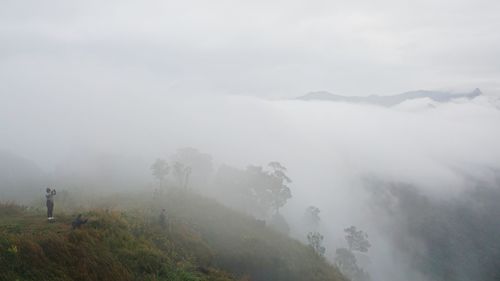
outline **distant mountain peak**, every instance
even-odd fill
[[[310,92],[303,96],[299,97],[299,99],[307,100],[310,99],[329,99],[335,97],[336,95],[326,91],[316,91],[314,92]]]
[[[482,93],[480,89],[478,88],[475,88],[470,94],[475,96],[473,97],[476,97],[482,95]]]
[[[394,106],[408,100],[423,98],[428,98],[436,102],[448,102],[455,99],[462,98],[473,99],[481,95],[483,93],[477,88],[472,91],[464,93],[453,93],[441,91],[436,91],[420,90],[407,92],[395,95],[379,96],[381,95],[359,96],[346,96],[338,95],[325,91],[319,91],[311,92],[297,98],[299,100],[309,101],[313,100],[324,101],[332,101],[353,103],[366,104],[373,104],[383,106]]]

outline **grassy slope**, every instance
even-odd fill
[[[54,223],[45,222],[42,210],[30,210],[11,205],[0,205],[0,280],[288,280],[344,280],[335,268],[329,265],[309,248],[269,229],[253,219],[226,208],[213,201],[186,192],[172,192],[168,195],[149,198],[140,196],[105,198],[95,204],[116,206],[113,211],[87,207],[83,215],[89,218],[89,223],[79,230],[72,231],[70,227],[71,217],[65,214],[75,213],[69,210],[62,214],[56,210],[58,220]],[[167,208],[169,226],[161,227],[157,220],[160,208]]]

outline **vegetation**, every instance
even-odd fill
[[[357,230],[356,226],[352,226],[350,227],[345,229],[346,234],[345,238],[347,242],[350,251],[352,251],[367,252],[369,247],[371,246],[370,242],[368,240],[368,236],[365,232],[361,230]]]
[[[267,170],[260,166],[248,166],[245,170],[241,170],[227,166],[221,166],[215,178],[215,184],[219,194],[224,194],[223,202],[257,218],[266,219],[273,218],[292,196],[291,190],[287,185],[292,181],[286,174],[286,168],[278,162],[270,162]]]
[[[358,265],[356,257],[355,252],[366,253],[371,246],[370,242],[368,240],[368,234],[361,230],[357,230],[356,226],[351,226],[351,227],[344,229],[345,235],[345,239],[348,245],[348,248],[337,248],[336,253],[335,262],[340,271],[346,276],[353,281],[366,281],[370,280],[369,274]]]
[[[344,248],[338,248],[336,251],[336,255],[335,260],[336,264],[342,273],[343,274],[353,281],[366,281],[370,280],[370,276],[357,264],[357,260],[355,254],[351,250]]]
[[[304,222],[307,227],[313,230],[316,230],[319,226],[321,220],[320,217],[320,209],[314,206],[309,206],[306,210],[304,216]]]
[[[319,255],[323,256],[325,253],[326,249],[323,245],[323,243],[324,237],[318,232],[309,232],[307,236],[307,239],[310,247]]]
[[[429,280],[443,281],[448,280],[466,281],[471,280],[494,281],[500,280],[500,221],[497,216],[500,212],[500,180],[491,185],[479,182],[476,188],[468,190],[458,196],[442,199],[438,199],[426,196],[415,187],[400,183],[374,183],[377,188],[374,196],[377,200],[382,215],[390,216],[394,224],[387,232],[393,240],[398,250],[408,255],[412,260],[413,266]]]
[[[152,174],[159,182],[161,191],[163,188],[163,183],[166,177],[169,173],[170,172],[170,168],[168,164],[165,160],[159,158],[152,164],[151,168]]]
[[[73,209],[59,199],[56,203],[56,223],[47,223],[42,208],[24,207],[6,203],[0,204],[0,280],[288,280],[345,280],[338,271],[310,248],[271,229],[252,218],[224,207],[213,201],[183,190],[171,190],[168,194],[152,196],[143,194],[112,196],[95,200],[91,205],[75,204],[80,209]],[[80,212],[89,219],[87,224],[76,230],[71,230],[71,220]],[[104,209],[97,206],[117,206],[111,209]],[[166,208],[166,225],[165,218],[162,208]],[[66,195],[66,200],[75,200]],[[62,211],[59,206],[68,206]],[[160,218],[163,214],[163,224]]]
[[[179,187],[186,187],[191,189],[200,190],[198,191],[205,189],[213,174],[213,169],[212,156],[209,154],[201,152],[194,148],[188,147],[177,149],[175,154],[171,157],[173,161],[174,171],[175,184]]]

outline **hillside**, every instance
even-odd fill
[[[64,197],[74,203],[56,202],[56,222],[48,223],[45,219],[43,207],[38,204],[34,207],[21,207],[17,205],[4,203],[0,205],[0,280],[319,280],[345,280],[336,269],[306,246],[271,230],[254,219],[226,208],[211,200],[183,191],[172,191],[164,195],[119,195],[102,198],[89,204]],[[70,224],[75,215],[81,212],[90,221],[80,229],[72,230]],[[167,223],[164,227],[158,220],[162,207],[167,210]],[[69,206],[63,211],[57,206]]]

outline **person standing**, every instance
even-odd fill
[[[45,198],[46,196],[47,215],[49,221],[53,220],[54,219],[53,214],[54,202],[54,198],[56,194],[56,190],[55,189],[51,190],[50,188],[47,188]]]
[[[159,219],[160,224],[163,228],[167,225],[166,210],[164,209],[162,209]]]

